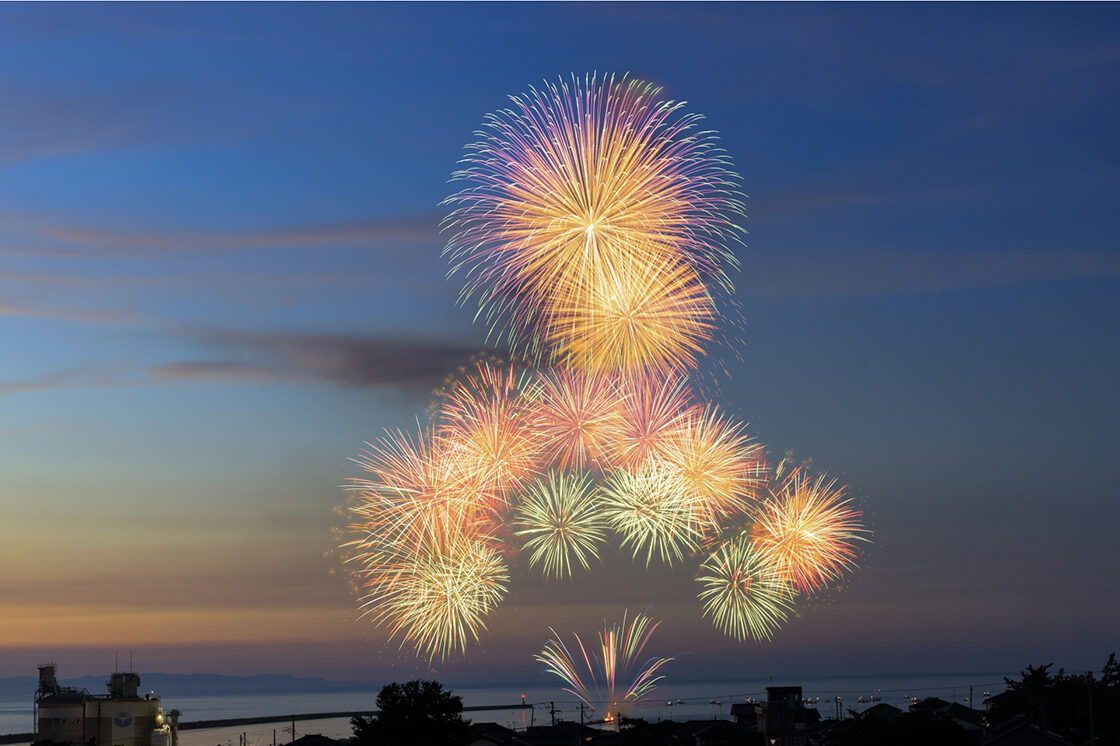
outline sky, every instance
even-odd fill
[[[679,656],[674,675],[713,678],[901,673],[1008,672],[1051,661],[1070,670],[1100,669],[1120,630],[1120,392],[1120,8],[1112,4],[532,4],[238,4],[80,5],[0,4],[0,676],[33,674],[35,664],[55,659],[64,677],[109,671],[116,651],[132,651],[138,671],[292,674],[365,681],[433,674],[453,682],[539,679],[533,656],[555,630],[588,634],[629,608],[664,620],[648,652]],[[873,534],[854,574],[808,603],[769,643],[733,643],[701,620],[690,568],[645,568],[608,551],[596,572],[555,584],[519,567],[480,644],[445,665],[418,661],[360,615],[336,550],[346,481],[361,474],[351,459],[387,428],[413,428],[442,378],[487,346],[441,256],[448,179],[485,116],[534,84],[596,71],[650,79],[717,131],[749,197],[734,298],[744,319],[736,344],[706,362],[720,402],[775,454],[790,452],[847,483]]]

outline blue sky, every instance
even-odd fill
[[[656,81],[718,131],[750,198],[736,294],[745,321],[718,395],[776,453],[792,450],[852,484],[876,538],[849,586],[808,607],[771,644],[736,646],[696,627],[687,573],[651,579],[608,557],[609,571],[557,589],[520,577],[479,652],[444,672],[534,670],[527,659],[553,626],[590,630],[623,603],[663,616],[666,651],[694,650],[689,666],[817,672],[1008,670],[1052,660],[1071,669],[1100,666],[1120,624],[1116,590],[1120,427],[1120,248],[1120,13],[1113,5],[915,5],[547,4],[533,5],[7,4],[0,7],[0,461],[0,593],[6,604],[1,675],[24,674],[45,655],[98,671],[114,646],[146,650],[145,670],[280,671],[342,677],[411,664],[361,621],[330,553],[342,484],[363,441],[422,416],[431,388],[485,343],[445,272],[438,226],[451,172],[484,115],[539,81],[591,71],[625,73]],[[276,650],[302,651],[281,667]],[[619,577],[633,596],[616,600]]]

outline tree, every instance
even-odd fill
[[[1029,722],[1056,733],[1076,744],[1088,744],[1092,735],[1099,742],[1114,743],[1120,736],[1120,664],[1112,653],[1102,669],[1102,678],[1098,681],[1092,672],[1081,674],[1068,674],[1061,668],[1055,675],[1049,672],[1052,663],[1037,667],[1030,666],[1022,672],[1020,680],[1005,679],[1008,688],[1006,693],[997,698],[990,711],[990,722],[995,725],[1016,715],[1023,715]]]
[[[908,746],[974,746],[975,742],[964,728],[951,720],[922,712],[914,713],[905,713],[892,720],[864,717],[859,717],[850,723],[848,728],[827,737],[827,743],[839,746],[897,746],[902,743]]]
[[[466,743],[469,721],[462,718],[462,701],[449,690],[445,691],[439,682],[414,680],[402,685],[395,682],[382,688],[376,700],[378,715],[372,718],[354,717],[351,721],[354,731],[355,741],[358,746],[453,746]]]
[[[1120,665],[1116,658],[1116,653],[1112,652],[1102,670],[1101,684],[1107,687],[1111,687],[1120,685]]]

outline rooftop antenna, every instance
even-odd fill
[[[130,659],[129,672],[134,672],[133,659],[133,651],[134,650],[130,649]]]
[[[119,671],[119,651],[115,650],[114,655],[114,673]]]

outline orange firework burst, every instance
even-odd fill
[[[796,468],[771,489],[772,494],[759,511],[752,533],[754,544],[768,563],[778,570],[783,579],[803,591],[811,591],[839,578],[843,571],[853,566],[856,553],[854,542],[866,540],[860,521],[861,513],[851,508],[843,487],[822,475],[812,479],[802,468]]]
[[[530,400],[522,394],[525,382],[512,365],[503,366],[481,361],[473,372],[447,386],[438,408],[437,432],[458,461],[458,468],[480,480],[494,502],[495,513],[507,509],[510,492],[521,489],[538,471],[539,445],[530,428]]]
[[[713,405],[702,409],[693,408],[680,417],[670,430],[663,453],[664,460],[683,493],[692,503],[698,517],[702,517],[710,529],[719,532],[723,519],[747,511],[761,482],[762,466],[762,448],[744,433],[741,425],[722,417]]]
[[[485,628],[485,618],[498,605],[505,594],[509,573],[499,554],[485,543],[460,535],[439,549],[427,544],[386,546],[376,555],[375,564],[367,568],[367,593],[362,606],[372,612],[376,623],[386,625],[392,637],[400,635],[402,644],[411,643],[430,659],[437,657],[446,658],[452,651],[464,649],[468,641],[478,641],[480,631]]]
[[[355,498],[350,509],[354,519],[351,529],[358,537],[344,546],[352,551],[351,561],[358,565],[365,593],[362,604],[394,636],[401,635],[401,643],[410,642],[430,658],[460,649],[484,627],[484,619],[504,595],[508,573],[497,552],[488,527],[493,523],[492,508],[485,487],[469,469],[463,469],[456,449],[432,430],[415,438],[393,431],[367,449],[357,463],[374,477],[354,481]]]
[[[447,201],[457,205],[446,224],[453,232],[447,247],[454,271],[465,271],[464,297],[475,297],[481,315],[517,349],[598,372],[624,367],[669,370],[694,363],[702,342],[710,336],[712,311],[705,283],[731,288],[725,270],[737,263],[727,244],[739,234],[731,219],[742,213],[742,203],[724,154],[714,145],[714,134],[695,130],[699,116],[680,112],[683,104],[661,100],[658,87],[630,79],[588,77],[546,86],[513,99],[514,106],[488,118],[485,138],[469,147],[464,168],[452,177],[470,184]]]
[[[618,385],[613,379],[562,370],[558,370],[542,378],[536,390],[533,424],[534,437],[539,439],[546,462],[564,468],[581,469],[602,462],[610,436],[616,432],[621,423]]]
[[[368,537],[377,536],[379,543],[409,543],[428,542],[442,547],[445,536],[463,533],[478,534],[491,520],[489,502],[477,474],[463,468],[455,450],[432,430],[415,438],[401,432],[389,432],[366,450],[356,462],[374,478],[352,480],[356,497],[350,511],[359,519],[354,528]]]
[[[664,459],[670,451],[673,433],[684,414],[693,405],[691,393],[682,379],[648,376],[635,376],[627,379],[622,388],[623,395],[620,408],[621,417],[618,429],[609,443],[609,454],[613,463],[628,469],[634,469],[653,459]]]

